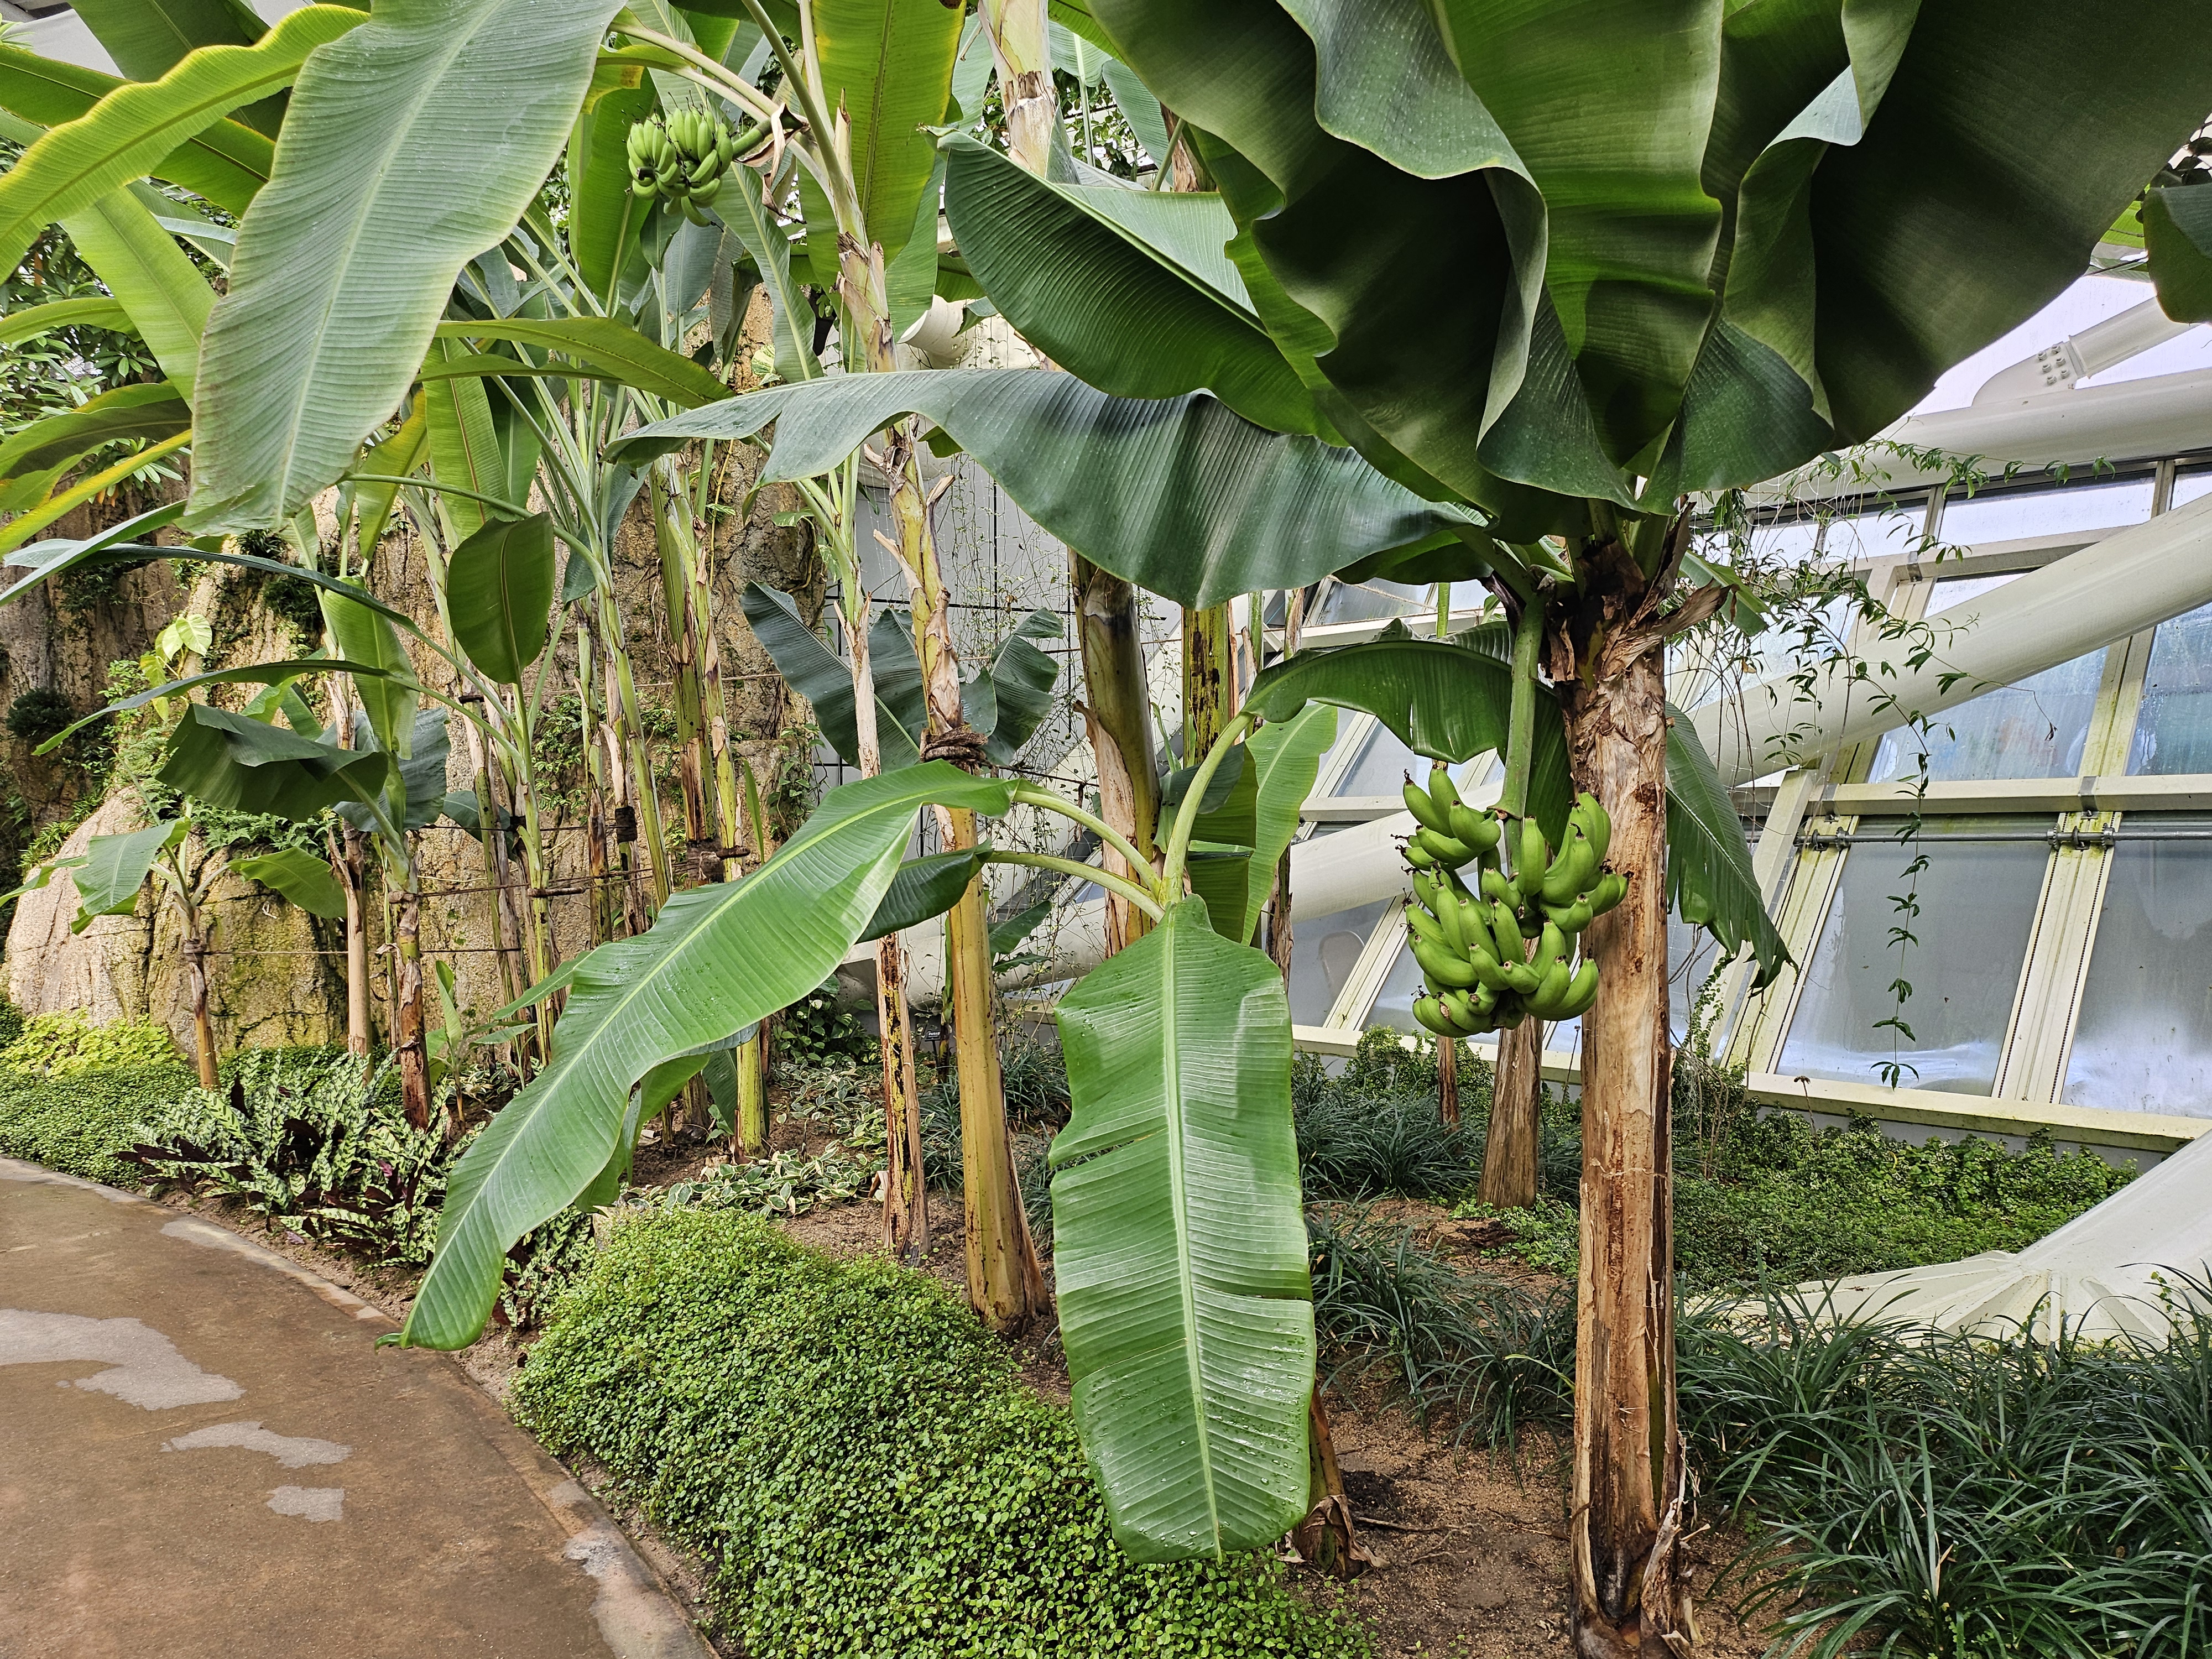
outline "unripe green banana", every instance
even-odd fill
[[[1414,838],[1438,865],[1455,869],[1474,860],[1474,850],[1452,837],[1424,827],[1416,830]]]
[[[1520,895],[1509,878],[1499,870],[1486,867],[1481,872],[1480,878],[1480,891],[1486,899],[1517,907]]]
[[[1405,920],[1414,935],[1439,948],[1452,950],[1457,948],[1446,939],[1443,925],[1438,919],[1417,905],[1408,905],[1405,912]]]
[[[1609,847],[1610,826],[1609,816],[1594,794],[1583,791],[1578,797],[1573,811],[1593,846],[1598,863],[1602,864]]]
[[[1464,988],[1476,983],[1476,971],[1472,963],[1440,946],[1431,945],[1417,936],[1412,941],[1412,951],[1418,964],[1432,980],[1449,987]]]
[[[1547,971],[1536,989],[1526,1000],[1526,1006],[1532,1015],[1548,1020],[1557,1018],[1552,1011],[1563,999],[1571,982],[1572,970],[1570,963],[1563,958],[1553,963]]]
[[[1551,860],[1550,848],[1533,814],[1520,819],[1514,847],[1513,884],[1523,896],[1533,896],[1538,892]]]
[[[1541,982],[1541,977],[1532,966],[1527,963],[1505,964],[1504,970],[1510,988],[1523,1001],[1534,992]]]
[[[1441,1000],[1443,1012],[1447,1018],[1456,1029],[1455,1035],[1473,1035],[1488,1029],[1488,1023],[1469,996],[1464,993],[1459,993]]]
[[[1434,876],[1425,871],[1415,871],[1412,877],[1411,884],[1415,896],[1425,908],[1434,914],[1440,910],[1440,885]]]
[[[1478,986],[1486,988],[1494,994],[1509,989],[1509,982],[1503,965],[1488,951],[1479,947],[1468,953],[1468,960],[1474,972]]]
[[[1539,890],[1544,902],[1552,905],[1571,904],[1589,888],[1598,872],[1591,842],[1578,824],[1570,827],[1568,840],[1547,872]]]
[[[1449,810],[1449,830],[1454,837],[1476,850],[1478,854],[1487,853],[1498,846],[1501,838],[1501,830],[1497,819],[1486,813],[1480,812],[1455,802]]]
[[[1428,870],[1435,867],[1436,860],[1415,842],[1408,841],[1402,849],[1406,859],[1419,870]]]
[[[1431,799],[1437,811],[1448,817],[1450,807],[1460,803],[1461,799],[1446,765],[1439,762],[1432,763],[1429,788]]]
[[[1418,786],[1407,775],[1401,793],[1406,806],[1421,826],[1440,834],[1449,835],[1452,827],[1446,813],[1437,809],[1429,793]]]
[[[1573,1018],[1586,1012],[1594,1000],[1599,986],[1599,971],[1595,961],[1585,958],[1565,992],[1544,1016],[1547,1020],[1562,1021]]]
[[[1440,1002],[1434,996],[1425,996],[1415,1000],[1413,1005],[1413,1012],[1418,1022],[1435,1035],[1449,1037],[1459,1035],[1458,1031],[1444,1017]]]
[[[1626,878],[1615,872],[1607,872],[1597,881],[1587,897],[1593,916],[1603,915],[1619,904],[1625,896],[1627,890]]]
[[[1524,961],[1526,955],[1519,920],[1512,907],[1501,902],[1492,904],[1489,914],[1491,928],[1498,946],[1498,960],[1507,970]]]
[[[1592,919],[1593,913],[1586,897],[1567,906],[1546,905],[1544,908],[1547,918],[1567,934],[1578,934]]]
[[[1554,924],[1546,921],[1540,929],[1534,953],[1529,964],[1540,981],[1567,953],[1566,935]]]

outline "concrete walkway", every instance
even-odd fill
[[[374,1346],[392,1322],[349,1293],[225,1230],[117,1191],[0,1158],[0,1659],[708,1659],[708,1650],[605,1512],[447,1356]]]

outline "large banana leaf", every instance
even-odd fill
[[[1194,898],[1173,906],[1163,924],[1092,972],[1060,1003],[1057,1016],[1070,1081],[1072,1120],[1051,1144],[1057,1297],[1081,1440],[1103,1486],[1116,1540],[1139,1561],[1223,1555],[1271,1543],[1303,1516],[1308,1505],[1307,1401],[1314,1383],[1315,1337],[1289,1083],[1293,1042],[1282,975],[1265,956],[1220,937]]]
[[[286,900],[310,914],[330,920],[342,919],[347,911],[344,893],[326,860],[296,847],[234,860],[230,867],[239,873],[280,893]]]
[[[944,915],[958,902],[984,865],[989,848],[979,847],[911,859],[902,864],[858,942],[866,942],[921,925]]]
[[[18,512],[41,498],[58,477],[95,450],[121,440],[161,440],[189,428],[191,412],[172,385],[158,382],[116,386],[69,410],[39,420],[0,442],[0,511]]]
[[[968,269],[1015,329],[1057,363],[1099,389],[1123,398],[1157,398],[1208,389],[1246,419],[1276,430],[1334,435],[1309,392],[1253,313],[1242,280],[1223,251],[1237,228],[1218,196],[1048,181],[964,137],[949,143],[945,212]]]
[[[336,5],[309,5],[289,15],[258,45],[208,46],[186,56],[157,82],[121,84],[81,118],[50,129],[0,181],[0,267],[13,267],[47,222],[77,211],[136,177],[162,172],[166,157],[235,109],[291,83],[309,52],[366,21],[366,14]]]
[[[631,127],[651,114],[658,100],[650,87],[612,90],[578,115],[568,152],[571,202],[568,228],[571,252],[588,288],[605,303],[614,298],[617,282],[636,247],[641,229],[653,204],[634,193],[627,159],[627,137]]]
[[[2176,321],[2212,321],[2212,189],[2200,184],[2185,187],[2163,187],[2151,191],[2142,214],[2145,248],[2163,310]]]
[[[454,550],[447,568],[447,593],[455,640],[479,671],[501,683],[520,685],[524,670],[538,658],[548,641],[557,571],[550,519],[541,513],[522,520],[493,520]]]
[[[1288,720],[1310,701],[1321,701],[1374,714],[1417,754],[1452,763],[1506,747],[1511,695],[1511,668],[1468,636],[1443,640],[1413,636],[1397,622],[1376,640],[1337,650],[1301,652],[1259,675],[1245,707],[1271,721]],[[1544,699],[1538,705],[1528,799],[1529,808],[1555,842],[1562,838],[1573,794],[1564,724]]]
[[[859,764],[859,744],[852,670],[804,623],[791,597],[777,590],[749,581],[739,598],[752,631],[790,688],[808,702],[824,738],[848,764]],[[896,770],[918,760],[918,738],[886,700],[882,678],[875,678],[878,748],[885,770]],[[915,685],[921,684],[918,664],[912,673]],[[877,633],[872,629],[872,651]]]
[[[815,989],[867,926],[894,876],[919,808],[933,803],[1002,814],[1009,804],[1007,787],[934,762],[832,790],[812,817],[763,868],[740,881],[676,894],[647,933],[599,947],[583,960],[571,982],[555,1054],[548,1067],[491,1121],[456,1168],[441,1221],[438,1251],[400,1334],[403,1343],[456,1348],[476,1340],[490,1312],[508,1248],[531,1229],[568,1206],[613,1157],[630,1089],[654,1066],[717,1042]]]
[[[265,24],[240,0],[78,0],[74,9],[125,76],[136,82],[155,82],[196,47],[249,46],[262,37]]]
[[[384,672],[356,680],[355,690],[380,744],[403,759],[410,755],[417,700],[411,662],[398,633],[388,616],[362,602],[363,592],[325,587],[319,594],[323,617],[340,656],[350,660],[372,665]]]
[[[188,705],[173,736],[159,777],[177,793],[210,806],[304,822],[343,800],[377,799],[392,761],[383,750],[346,750],[241,715],[195,702]]]
[[[233,213],[243,214],[272,169],[274,148],[270,137],[233,119],[218,119],[200,130],[144,171],[185,187]],[[116,77],[45,58],[0,43],[0,106],[49,130],[83,119],[106,96],[130,84]]]
[[[417,401],[424,420],[424,442],[434,481],[451,489],[438,495],[436,511],[450,543],[461,543],[483,527],[490,515],[487,503],[477,496],[504,500],[507,472],[492,416],[489,393],[481,376],[448,377],[425,378]],[[448,338],[434,341],[429,363],[450,364],[470,355],[460,342]],[[380,477],[398,476],[380,466],[374,470]]]
[[[112,191],[60,221],[79,252],[130,315],[134,329],[153,352],[176,392],[197,406],[196,386],[201,342],[215,298],[206,281],[131,186]]]
[[[402,831],[421,829],[436,821],[445,811],[447,795],[445,785],[450,755],[448,714],[441,708],[416,711],[410,726],[410,742],[404,757],[395,756],[374,797],[339,801],[334,808],[338,816],[367,833],[379,830],[378,810],[386,822]],[[383,747],[364,715],[357,715],[355,748],[364,752]]]
[[[121,331],[130,328],[129,314],[110,297],[94,295],[16,307],[0,318],[0,346],[14,345],[64,327],[85,327]]]
[[[1031,641],[1060,638],[1064,630],[1056,613],[1039,609],[1028,614],[999,648],[988,672],[994,696],[994,715],[986,732],[988,757],[996,764],[1011,765],[1049,710],[1052,691],[1058,680],[1059,665]]]
[[[887,264],[896,259],[917,222],[916,209],[936,166],[936,140],[925,130],[945,120],[962,27],[962,9],[932,0],[811,0],[814,37],[829,107],[843,106],[850,124],[851,166],[868,235],[881,246]],[[817,234],[817,213],[808,211],[810,248],[825,251],[835,282],[836,236]],[[818,277],[825,252],[815,251],[813,256]]]
[[[562,148],[590,79],[613,0],[549,7],[529,0],[382,0],[369,21],[310,56],[293,93],[278,167],[241,225],[228,290],[208,324],[189,525],[201,532],[265,527],[285,520],[345,471],[362,439],[392,414],[423,356],[461,264],[504,237],[533,199]]]
[[[1300,810],[1316,782],[1321,758],[1335,738],[1338,723],[1334,707],[1325,703],[1307,708],[1284,722],[1269,721],[1246,741],[1248,758],[1237,783],[1222,806],[1198,819],[1195,828],[1199,840],[1251,849],[1250,857],[1232,863],[1223,872],[1226,879],[1205,895],[1213,927],[1225,938],[1243,945],[1252,942],[1282,856],[1298,828]]]
[[[442,339],[497,339],[563,355],[686,409],[721,399],[729,391],[708,369],[649,340],[629,325],[611,318],[570,318],[543,319],[518,316],[439,323],[436,332]]]
[[[1560,496],[1631,501],[1640,473],[1654,499],[1753,481],[1881,429],[1918,399],[1941,371],[2033,313],[2079,274],[2098,235],[2198,122],[2212,79],[2212,37],[2172,12],[2127,27],[2063,0],[1915,5],[1909,0],[1688,0],[1502,7],[1480,0],[1243,0],[1198,8],[1162,0],[1094,0],[1120,54],[1193,128],[1243,233],[1233,247],[1258,310],[1294,362],[1293,337],[1376,439],[1462,495],[1531,527],[1573,527]],[[1339,428],[1388,469],[1389,458],[1323,398]]]
[[[1748,945],[1759,965],[1753,988],[1763,988],[1791,957],[1766,909],[1753,867],[1741,819],[1688,716],[1668,705],[1666,885],[1669,904],[1686,923],[1706,929],[1730,959]]]
[[[1441,544],[1472,521],[1451,508],[1434,507],[1376,472],[1356,454],[1301,434],[1274,433],[1250,423],[1206,393],[1146,402],[1107,398],[1072,375],[1028,370],[945,370],[847,376],[750,394],[658,422],[618,439],[609,453],[629,460],[669,452],[697,437],[746,438],[775,420],[775,442],[764,479],[803,478],[830,469],[871,433],[902,414],[921,412],[969,452],[1037,524],[1100,566],[1181,604],[1201,607],[1255,589],[1300,586],[1382,550]]]
[[[72,933],[81,933],[98,916],[129,914],[155,861],[163,851],[177,843],[191,826],[185,819],[159,821],[137,830],[89,839],[83,863],[71,872],[79,898],[79,908],[72,924]]]

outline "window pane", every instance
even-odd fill
[[[1691,1006],[1712,971],[1718,955],[1718,947],[1710,934],[1700,928],[1693,928],[1670,914],[1668,923],[1670,1029],[1677,1042],[1686,1042]]]
[[[2212,772],[2212,605],[2160,625],[2154,635],[2130,757],[2130,772],[2143,775]]]
[[[1866,510],[1833,518],[1827,525],[1820,543],[1825,557],[1841,563],[1911,554],[1921,543],[1925,516],[1924,499],[1890,505],[1870,504]]]
[[[2063,1097],[2069,1104],[2212,1116],[2212,818],[2130,815],[2123,820],[2123,839],[2115,848]],[[2208,837],[2168,840],[2130,838],[2130,831],[2146,830]]]
[[[1335,583],[1317,607],[1317,614],[1310,620],[1313,625],[1382,619],[1426,611],[1432,616],[1435,601],[1431,585],[1410,585],[1379,580],[1354,584]]]
[[[1395,908],[1397,901],[1389,901],[1308,921],[1297,915],[1294,894],[1291,918],[1293,948],[1288,992],[1294,1024],[1322,1025],[1352,973],[1375,927],[1387,910]]]
[[[1927,737],[1929,778],[1936,781],[2078,775],[2103,671],[2105,653],[2102,648],[2008,686],[1996,688],[1933,718]],[[1935,642],[1940,654],[1945,626],[1968,625],[1979,615],[1974,602],[2015,578],[2016,574],[1941,580],[1928,605],[1928,616],[1945,618],[1936,629]],[[1882,738],[1869,775],[1873,781],[1892,781],[1916,775],[1918,740],[1909,729],[1899,728]]]
[[[1899,898],[1912,888],[1904,872],[1913,849],[1866,835],[1849,852],[1826,927],[1806,968],[1803,990],[1777,1068],[1784,1074],[1879,1082],[1875,1066],[1893,1058],[1911,1066],[1899,1079],[1901,1085],[1985,1096],[1991,1090],[2047,859],[2047,819],[1929,819],[1918,846],[1930,863],[1916,881],[1919,913],[1908,923],[1917,941],[1901,954],[1888,939]],[[1894,1014],[1912,1029],[1911,1038],[1875,1024]],[[1899,1011],[1891,986],[1901,976],[1914,992]]]
[[[2179,507],[2212,492],[2212,467],[2182,471],[2177,476],[2171,504],[2171,507]]]
[[[1939,538],[1945,545],[1965,546],[2038,536],[2121,526],[2142,522],[2150,516],[2152,479],[2146,477],[2082,483],[2054,489],[2003,491],[1948,500],[1941,525]]]

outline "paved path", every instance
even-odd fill
[[[604,1511],[447,1356],[373,1346],[392,1322],[349,1293],[225,1230],[105,1188],[0,1158],[0,1659],[707,1659],[707,1650]]]

